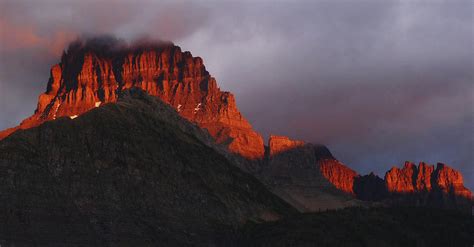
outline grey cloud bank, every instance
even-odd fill
[[[0,2],[0,129],[13,126],[33,112],[39,94],[45,89],[50,66],[58,61],[62,49],[79,35],[112,34],[124,39],[133,40],[144,36],[172,41],[195,55],[203,58],[208,69],[216,78],[221,87],[234,93],[241,110],[259,132],[267,136],[271,133],[328,145],[338,158],[361,173],[374,171],[380,175],[394,165],[400,165],[404,160],[435,162],[445,162],[462,171],[468,186],[474,190],[473,141],[474,137],[473,12],[471,1],[368,1],[224,2],[196,1],[192,2],[116,1],[7,1]]]

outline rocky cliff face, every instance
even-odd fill
[[[402,193],[411,193],[415,192],[416,183],[417,181],[416,166],[410,162],[406,162],[401,170],[400,168],[394,167],[386,173],[385,178],[387,188],[389,192]],[[424,182],[427,179],[423,177]],[[423,174],[419,174],[422,176]]]
[[[334,159],[324,159],[319,163],[320,167],[320,170],[323,176],[327,178],[335,187],[345,192],[350,194],[354,194],[354,183],[355,179],[358,175],[357,173],[340,162]]]
[[[119,93],[124,90],[135,87],[141,88],[151,95],[156,96],[172,106],[180,115],[189,120],[208,130],[218,143],[224,144],[231,151],[248,159],[262,159],[264,154],[264,146],[262,137],[253,130],[251,126],[238,110],[234,97],[231,93],[221,91],[217,85],[216,81],[206,69],[201,58],[192,56],[190,52],[183,52],[179,47],[169,43],[141,44],[133,46],[125,46],[114,40],[95,39],[86,41],[78,41],[70,45],[66,53],[64,53],[59,64],[53,66],[46,92],[39,96],[38,104],[34,115],[25,120],[17,127],[0,133],[0,140],[17,129],[26,129],[63,116],[74,117],[105,103],[116,101]]]
[[[410,162],[406,162],[403,168],[399,169],[395,167],[388,171],[385,176],[386,187],[389,192],[399,194],[421,193],[438,191],[444,194],[471,199],[473,194],[463,185],[463,179],[461,174],[452,168],[442,163],[438,163],[435,170],[434,165],[430,165],[423,162],[419,163],[418,167],[414,164]]]
[[[293,149],[296,149],[305,145],[304,141],[292,140],[285,136],[270,135],[268,143],[270,157],[272,157],[285,152],[289,151]]]

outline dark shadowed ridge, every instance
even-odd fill
[[[120,244],[137,246],[154,244],[177,245],[206,245],[232,243],[237,229],[247,221],[258,221],[273,220],[296,213],[296,210],[270,192],[255,178],[239,169],[218,150],[209,134],[179,116],[173,108],[140,90],[132,89],[123,92],[117,103],[105,104],[73,119],[62,117],[30,129],[17,131],[0,142],[0,236],[0,244],[49,245],[76,245],[99,246]]]

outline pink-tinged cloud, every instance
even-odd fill
[[[1,18],[0,21],[0,52],[5,51],[11,52],[15,50],[30,49],[46,49],[51,56],[59,56],[68,43],[75,39],[78,35],[74,32],[65,30],[56,30],[51,35],[43,36],[33,24],[17,24]]]
[[[0,48],[6,50],[16,49],[20,49],[40,45],[42,42],[42,38],[35,33],[35,29],[33,25],[27,25],[23,26],[10,22],[4,18],[0,18],[0,28],[1,44]]]

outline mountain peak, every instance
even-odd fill
[[[415,193],[424,193],[433,191],[433,190],[442,192],[447,195],[466,198],[470,200],[472,198],[472,194],[463,184],[463,179],[461,173],[443,163],[437,163],[436,170],[433,165],[430,165],[424,162],[419,162],[418,168],[414,163],[407,161],[402,169],[399,169],[395,167],[389,170],[385,175],[385,179],[387,190],[392,193],[404,194]]]
[[[34,115],[24,120],[18,127],[0,132],[0,139],[8,135],[17,129],[23,129],[36,126],[46,121],[53,120],[59,117],[80,115],[94,108],[100,103],[116,102],[119,93],[124,90],[135,87],[142,89],[152,96],[156,96],[174,108],[180,115],[189,120],[208,130],[218,143],[225,145],[232,152],[249,159],[262,159],[264,154],[264,146],[262,137],[252,129],[252,127],[239,111],[232,94],[220,90],[215,79],[207,71],[201,58],[192,56],[190,52],[182,52],[180,47],[176,46],[169,42],[143,40],[130,44],[112,37],[105,36],[94,38],[77,40],[69,45],[59,64],[55,65],[51,68],[51,73],[46,92],[39,96],[37,108]]]

